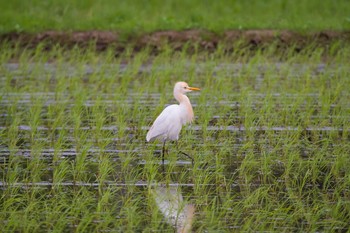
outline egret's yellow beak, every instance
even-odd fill
[[[188,87],[189,90],[194,91],[199,91],[200,89],[201,88],[193,87]]]

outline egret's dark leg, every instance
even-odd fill
[[[191,159],[191,162],[193,166],[194,164],[194,160],[191,156],[184,152],[183,151],[179,151],[180,153],[184,155],[190,159]]]
[[[176,141],[176,145],[177,149],[179,152],[180,153],[184,155],[190,159],[191,159],[192,163],[193,166],[194,164],[194,160],[191,156],[184,152],[178,149],[178,141]]]
[[[165,148],[166,140],[164,140],[162,150],[162,161],[163,173],[165,171],[164,164],[164,155],[166,151]]]

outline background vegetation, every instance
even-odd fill
[[[326,0],[322,1],[314,0],[297,0],[293,1],[281,0],[273,0],[261,1],[257,0],[247,1],[222,0],[216,1],[207,1],[197,0],[187,1],[153,0],[149,1],[141,0],[121,0],[117,1],[105,0],[83,0],[71,1],[67,0],[57,1],[44,1],[36,0],[30,1],[20,0],[0,1],[0,33],[13,32],[38,32],[46,30],[60,30],[64,31],[87,30],[115,30],[127,34],[134,34],[162,30],[204,29],[216,32],[233,29],[288,29],[302,31],[331,29],[336,30],[350,30],[350,5],[347,0]]]

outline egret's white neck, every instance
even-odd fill
[[[185,122],[185,123],[192,122],[194,117],[193,109],[192,108],[189,98],[185,95],[181,93],[175,92],[174,91],[174,95],[175,99],[179,102],[180,107],[182,107],[187,111],[183,113],[183,118]]]

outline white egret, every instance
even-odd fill
[[[195,87],[191,87],[185,82],[177,82],[174,87],[173,93],[175,98],[180,104],[174,104],[166,107],[159,116],[158,116],[149,130],[145,139],[149,142],[157,139],[163,142],[162,155],[162,161],[164,165],[164,159],[165,147],[166,141],[177,141],[179,138],[179,134],[181,130],[182,126],[193,121],[194,117],[192,106],[189,99],[185,94],[192,91],[199,91],[200,89]],[[182,153],[189,157],[185,152],[180,152]]]

